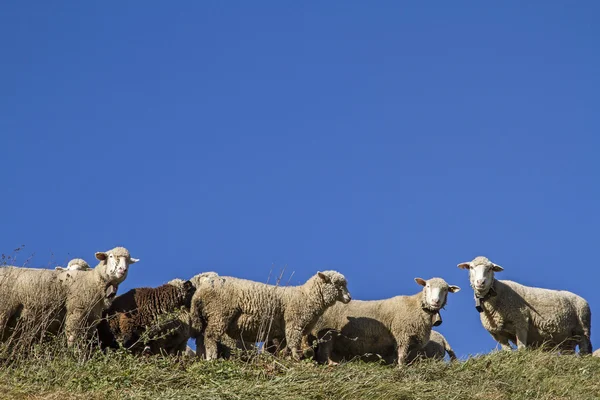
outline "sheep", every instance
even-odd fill
[[[216,272],[210,271],[211,272],[206,272],[198,274],[189,279],[191,283],[192,283],[195,288],[197,288],[204,283],[212,284],[213,280],[219,276]]]
[[[95,268],[90,270],[71,270],[67,271],[16,267],[9,266],[0,269],[0,330],[3,341],[14,328],[17,320],[26,322],[37,329],[41,335],[45,332],[56,333],[64,329],[68,346],[72,346],[77,339],[84,338],[93,332],[103,310],[109,306],[116,293],[119,284],[125,280],[130,265],[140,260],[131,257],[129,251],[121,246],[105,252],[97,252],[95,255],[99,262]]]
[[[453,350],[443,335],[436,331],[432,330],[428,341],[425,346],[420,349],[411,349],[407,358],[407,363],[411,363],[418,358],[430,358],[438,360],[443,360],[447,352],[451,361],[457,360],[457,358]]]
[[[196,348],[198,355],[205,353],[208,360],[216,359],[218,355],[218,345],[226,335],[237,340],[255,343],[263,330],[269,335],[265,342],[272,338],[285,340],[293,358],[300,359],[298,350],[303,334],[309,330],[323,312],[337,301],[347,303],[351,300],[345,277],[336,271],[320,271],[301,286],[282,287],[231,277],[213,277],[198,286],[192,300],[192,318],[196,327],[201,330]]]
[[[102,348],[110,347],[114,348],[118,347],[118,342],[135,353],[148,352],[152,353],[181,354],[185,352],[187,342],[191,334],[190,329],[189,308],[195,289],[191,282],[175,279],[166,284],[155,288],[141,288],[133,289],[114,299],[112,305],[105,313],[105,318],[99,327],[99,335]]]
[[[84,260],[79,258],[75,258],[75,259],[70,260],[67,266],[67,267],[56,266],[54,270],[62,271],[66,271],[79,270],[83,271],[90,270],[91,268],[88,263]]]
[[[336,304],[325,311],[312,328],[311,335],[319,339],[315,358],[321,363],[326,362],[333,366],[343,359],[347,360],[358,357],[368,360],[381,358],[388,363],[397,362],[400,368],[408,362],[409,350],[422,348],[430,339],[432,327],[440,324],[439,310],[445,306],[448,292],[456,293],[461,289],[457,286],[449,285],[443,278],[433,278],[426,280],[415,277],[415,282],[424,288],[418,293],[411,296],[397,296],[390,299],[366,301],[353,300],[350,304]]]
[[[577,344],[581,355],[591,353],[592,347],[590,339],[591,331],[591,310],[586,300],[570,292],[525,286],[512,281],[495,279],[495,273],[503,271],[502,267],[492,262],[487,257],[479,256],[471,261],[458,264],[459,268],[469,270],[470,283],[475,295],[476,308],[479,312],[482,325],[501,346],[505,350],[512,350],[510,342],[516,344],[519,349],[530,347],[553,347],[565,352],[574,352]]]
[[[595,350],[592,354],[592,356],[596,357],[600,357],[600,349]]]

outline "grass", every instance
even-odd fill
[[[67,351],[57,352],[40,350],[36,354],[0,368],[0,398],[72,399],[236,399],[498,399],[600,399],[600,358],[556,355],[539,351],[497,352],[450,364],[431,360],[423,361],[403,369],[373,363],[351,362],[336,367],[318,366],[309,361],[295,362],[277,359],[267,355],[257,356],[247,361],[238,358],[230,361],[199,361],[158,356],[136,357],[124,352],[94,353],[90,359],[83,361]]]

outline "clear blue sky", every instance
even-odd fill
[[[412,278],[440,276],[464,290],[450,297],[441,330],[460,356],[489,351],[496,345],[480,323],[466,273],[455,265],[484,254],[506,269],[499,277],[527,284],[576,292],[590,301],[596,326],[600,304],[598,263],[600,112],[600,2],[435,2],[323,2],[119,2],[5,2],[0,13],[0,90],[1,208],[0,253],[24,244],[19,263],[34,253],[31,266],[52,266],[77,256],[93,261],[94,252],[124,245],[142,262],[133,266],[120,292],[208,270],[265,282],[272,265],[295,272],[290,282],[301,283],[318,270],[337,269],[346,275],[354,299],[377,299],[419,291]],[[592,342],[600,348],[600,328],[594,328]]]

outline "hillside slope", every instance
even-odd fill
[[[39,355],[0,369],[0,398],[75,399],[123,399],[127,398],[200,399],[464,399],[600,399],[600,358],[563,356],[535,351],[518,352],[496,352],[451,364],[432,361],[420,362],[401,371],[394,367],[358,362],[347,363],[336,367],[316,366],[308,361],[296,363],[263,356],[247,361],[238,360],[230,361],[200,362],[159,357],[137,358],[123,353],[95,354],[90,361],[79,362],[71,355]]]

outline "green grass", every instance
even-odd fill
[[[150,357],[137,357],[121,352],[104,355],[98,352],[86,361],[78,361],[76,356],[63,352],[55,356],[51,352],[26,358],[0,369],[0,398],[71,399],[125,399],[129,398],[168,399],[421,399],[600,399],[600,358],[555,355],[538,351],[498,352],[451,364],[433,361],[425,361],[403,369],[371,363],[353,362],[334,367],[318,366],[309,361],[293,362],[265,356],[255,357],[249,361],[240,360],[207,362],[156,356]]]

